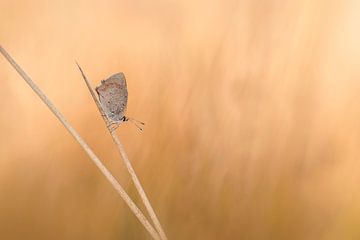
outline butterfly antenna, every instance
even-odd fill
[[[128,119],[141,131],[143,131],[143,128],[138,125],[137,122],[132,119]]]
[[[125,121],[129,121],[130,120],[139,130],[143,131],[143,129],[140,125],[139,127],[139,124],[144,125],[146,124],[142,122],[132,118],[125,117]]]
[[[130,120],[131,120],[138,123],[142,125],[145,125],[145,123],[140,121],[133,118],[130,118]]]

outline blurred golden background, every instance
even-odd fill
[[[127,115],[146,122],[145,132],[141,133],[128,122],[117,130],[123,143],[169,239],[238,239],[245,240],[272,239],[317,240],[360,239],[360,187],[360,126],[360,47],[360,2],[355,0],[277,1],[222,0],[192,1],[143,0],[105,1],[22,1],[0,0],[0,42],[42,89],[85,139],[143,209],[141,202],[75,64],[75,59],[79,62],[94,86],[112,74],[121,71],[126,74],[129,94]],[[0,130],[0,239],[151,239],[148,234],[76,142],[7,62],[0,56]]]

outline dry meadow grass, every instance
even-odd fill
[[[0,0],[0,42],[37,83],[80,133],[136,200],[141,202],[110,138],[74,62],[75,58],[80,62],[94,86],[101,80],[118,71],[123,71],[127,76],[129,95],[128,115],[146,122],[145,132],[140,133],[130,124],[125,124],[117,130],[132,162],[169,239],[235,239],[248,240],[269,239],[320,240],[359,239],[360,126],[360,54],[359,1],[352,0],[260,1],[241,0],[175,1],[158,0],[152,1],[22,1]],[[85,153],[5,60],[0,57],[0,109],[0,239],[146,239],[150,238],[137,220],[95,167],[89,162]]]

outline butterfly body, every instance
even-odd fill
[[[107,117],[110,121],[115,123],[119,122],[126,121],[125,113],[127,106],[128,96],[126,80],[124,74],[120,72],[115,74],[111,76],[105,80],[102,80],[100,85],[95,88],[96,91],[99,97],[99,100],[102,108]]]

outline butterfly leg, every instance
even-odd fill
[[[114,131],[119,127],[120,123],[115,123],[113,126],[112,130],[110,131]]]
[[[107,126],[107,127],[111,133],[112,132],[114,131],[119,127],[120,123],[114,122],[110,122]]]
[[[105,113],[101,113],[101,116],[109,121],[108,117]]]
[[[113,130],[113,124],[115,123],[108,123],[107,126],[108,129],[111,133]]]

